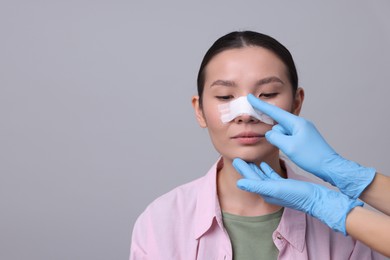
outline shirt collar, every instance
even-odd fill
[[[221,212],[217,192],[217,171],[223,167],[223,162],[221,157],[210,169],[206,175],[200,180],[199,187],[199,192],[197,196],[197,202],[194,216],[195,218],[195,223],[193,233],[195,240],[199,238],[209,230],[215,220],[222,229],[223,227]],[[305,245],[306,223],[306,214],[302,212],[287,208],[285,208],[280,222],[276,230],[281,235],[295,248],[301,252],[303,251]],[[300,179],[299,175],[295,173],[288,164],[281,160],[282,167],[285,167],[287,173],[287,177],[293,179]]]

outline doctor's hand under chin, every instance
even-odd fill
[[[320,185],[291,179],[285,179],[281,177],[266,163],[261,163],[260,168],[252,163],[247,163],[240,159],[236,158],[233,162],[233,167],[245,178],[238,180],[237,185],[240,189],[260,195],[264,200],[268,203],[290,208],[304,212],[320,220],[334,230],[347,235],[346,228],[346,218],[349,212],[354,208],[358,206],[363,206],[362,202],[352,199],[345,195]]]

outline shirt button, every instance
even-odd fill
[[[283,238],[281,234],[279,233],[276,235],[277,239],[282,240]]]

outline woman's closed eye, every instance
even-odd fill
[[[260,98],[268,99],[276,97],[279,93],[275,93],[277,92],[273,93],[262,93],[259,95],[259,99]]]
[[[234,96],[232,95],[226,95],[222,96],[216,96],[217,99],[223,101],[228,101],[234,99]]]

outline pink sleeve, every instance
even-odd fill
[[[130,251],[130,255],[129,260],[147,260],[147,256],[146,252],[145,252],[140,248],[136,244],[132,243]]]
[[[145,222],[145,218],[144,213],[139,216],[139,217],[136,222],[133,229],[132,238],[130,249],[130,255],[129,260],[145,260],[149,258],[147,258],[146,239],[147,241],[146,234],[147,234],[146,227],[144,224]]]

